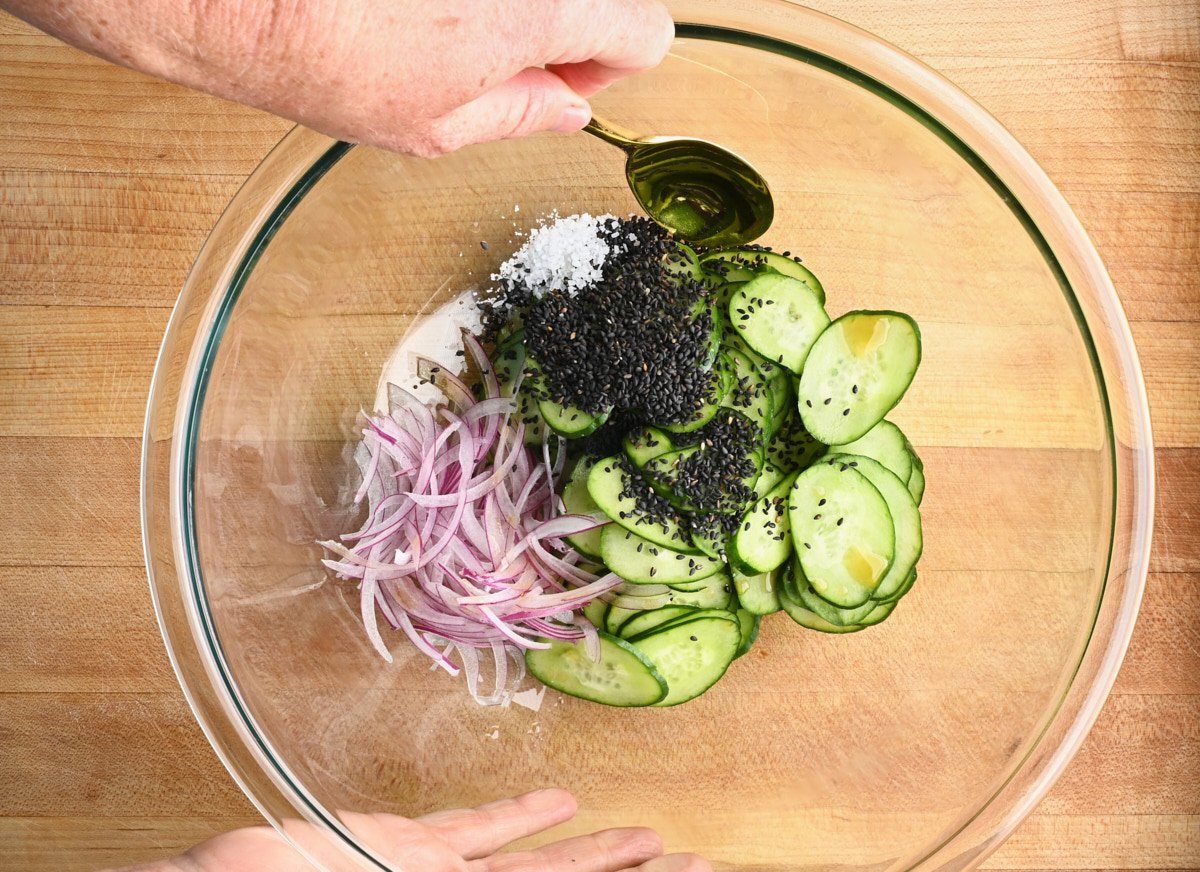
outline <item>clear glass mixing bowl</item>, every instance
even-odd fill
[[[832,311],[882,307],[913,313],[925,334],[923,367],[896,416],[927,462],[926,547],[919,584],[887,623],[857,635],[827,636],[769,619],[757,648],[706,696],[673,710],[614,710],[550,694],[541,710],[478,708],[457,680],[436,672],[394,637],[395,665],[384,664],[363,637],[353,589],[326,576],[315,541],[348,529],[349,446],[358,409],[371,407],[394,350],[419,313],[480,282],[503,258],[514,228],[549,210],[631,212],[620,152],[581,134],[481,145],[432,161],[352,148],[297,129],[272,152],[233,201],[202,251],[174,312],[155,377],[145,436],[143,499],[146,555],[164,637],[196,715],[231,772],[262,811],[327,868],[390,868],[352,813],[387,810],[410,816],[556,784],[574,791],[584,807],[569,831],[640,823],[658,828],[672,849],[704,852],[722,869],[956,869],[978,862],[1029,812],[1076,751],[1110,687],[1129,638],[1144,582],[1152,516],[1152,449],[1143,383],[1128,328],[1102,264],[1061,197],[1014,139],[960,91],[916,61],[857,29],[786,2],[677,2],[678,41],[664,65],[598,96],[596,112],[635,130],[709,137],[745,156],[768,177],[778,216],[765,242],[800,253],[825,283]]]

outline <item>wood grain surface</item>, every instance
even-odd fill
[[[72,872],[163,856],[225,829],[255,822],[257,815],[218,762],[188,710],[164,655],[147,592],[138,527],[139,438],[151,369],[170,308],[196,252],[224,204],[289,125],[281,120],[105,64],[0,15],[0,870]],[[1113,694],[1077,758],[1038,809],[984,865],[993,870],[1200,869],[1200,151],[1200,3],[1188,0],[818,0],[813,6],[876,32],[945,73],[1009,127],[1057,183],[1098,246],[1131,319],[1148,385],[1158,451],[1159,494],[1155,548],[1142,615]]]

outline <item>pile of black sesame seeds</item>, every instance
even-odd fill
[[[695,312],[708,287],[702,281],[671,274],[667,267],[679,258],[668,234],[648,219],[637,217],[606,222],[600,229],[611,249],[600,280],[572,295],[555,288],[539,297],[517,284],[504,289],[504,303],[490,311],[489,328],[518,314],[524,326],[527,351],[540,368],[540,384],[548,399],[595,413],[615,407],[662,425],[688,420],[713,392],[714,374],[702,368],[711,347],[713,323],[710,311]]]
[[[695,446],[696,450],[679,463],[670,482],[671,489],[690,504],[702,510],[718,512],[737,511],[754,497],[754,491],[745,483],[758,473],[755,453],[763,438],[760,428],[745,416],[733,410],[723,410],[708,424],[691,434],[682,434],[674,442],[679,447]]]

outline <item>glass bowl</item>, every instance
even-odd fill
[[[776,196],[776,220],[764,242],[801,254],[826,285],[831,311],[882,307],[912,313],[924,331],[924,365],[895,416],[926,460],[925,538],[920,583],[887,623],[847,637],[807,632],[782,617],[765,620],[760,644],[707,695],[672,710],[615,710],[549,693],[540,710],[477,707],[459,681],[430,668],[396,633],[391,666],[372,650],[357,619],[357,593],[322,570],[317,541],[349,528],[352,470],[346,461],[359,409],[371,407],[396,348],[425,310],[479,285],[506,255],[514,232],[545,211],[633,212],[619,151],[580,134],[480,145],[431,161],[350,147],[297,128],[269,155],[232,202],[202,250],[174,312],[155,376],[145,435],[143,503],[146,556],[162,630],[182,686],[218,754],[258,808],[326,869],[391,868],[354,813],[385,810],[411,816],[554,785],[573,790],[583,808],[567,832],[634,824],[657,827],[670,849],[702,852],[720,869],[958,869],[979,862],[1026,815],[1064,768],[1097,715],[1126,649],[1143,588],[1152,519],[1152,447],[1144,388],[1129,331],[1104,267],[1059,193],[1008,133],[944,78],[865,32],[787,2],[677,2],[678,39],[666,63],[595,98],[596,112],[634,130],[708,137],[746,157],[765,174]]]

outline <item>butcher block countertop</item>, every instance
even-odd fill
[[[193,258],[224,205],[290,125],[274,117],[108,65],[0,14],[0,868],[9,872],[74,872],[160,857],[258,817],[213,754],[175,682],[154,619],[143,565],[138,512],[140,434],[151,371],[168,316]],[[990,870],[1200,869],[1200,2],[1182,0],[820,0],[811,5],[881,35],[940,70],[1000,119],[1046,169],[1094,239],[1125,306],[1145,371],[1158,453],[1157,525],[1145,601],[1127,658],[1099,721],[1070,767],[1037,809],[983,866]]]

